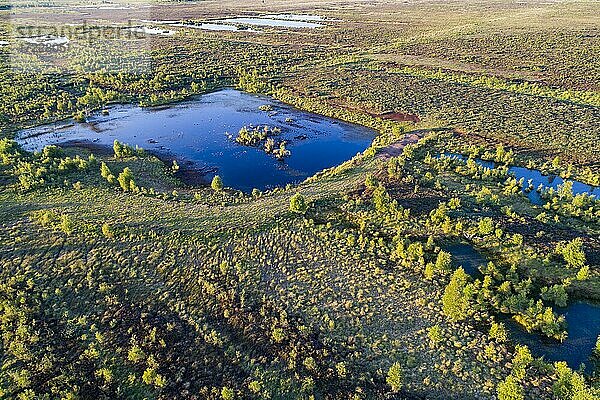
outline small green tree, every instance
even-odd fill
[[[251,392],[255,394],[259,394],[261,390],[262,386],[260,382],[261,381],[253,380],[248,385],[248,387]]]
[[[584,377],[578,373],[571,370],[565,362],[555,362],[554,367],[556,379],[552,387],[552,391],[555,397],[559,399],[565,399],[590,400],[598,398],[589,386],[587,385]]]
[[[452,262],[452,255],[449,253],[444,251],[440,251],[437,256],[435,264],[435,270],[439,272],[447,272],[451,270]]]
[[[489,335],[490,337],[498,342],[504,342],[508,340],[508,333],[503,323],[499,323],[493,322],[491,326],[489,331]]]
[[[58,158],[62,157],[64,153],[60,147],[53,145],[49,145],[44,147],[42,151],[42,155],[46,158]]]
[[[490,217],[486,217],[479,221],[478,228],[479,234],[483,235],[483,236],[491,234],[494,230],[494,225],[493,221]]]
[[[120,143],[118,140],[115,140],[113,144],[113,148],[115,157],[119,158],[132,157],[143,152],[143,150],[139,149],[135,149],[130,146],[129,145]]]
[[[342,378],[346,378],[347,376],[347,370],[346,365],[344,362],[340,362],[335,365],[338,377]]]
[[[586,257],[584,252],[582,248],[583,243],[581,238],[577,238],[566,244],[561,244],[557,245],[557,253],[561,254],[569,266],[570,267],[579,268],[583,267],[586,263]]]
[[[581,267],[577,273],[576,276],[577,280],[582,281],[587,280],[589,277],[589,266],[585,265],[586,266]]]
[[[101,172],[101,176],[106,179],[108,179],[109,176],[113,174],[105,162],[103,162],[102,161],[100,170]]]
[[[309,371],[316,371],[317,367],[316,363],[313,357],[308,357],[304,359],[303,364]]]
[[[497,390],[498,400],[523,400],[524,398],[523,390],[517,382],[512,376],[508,376],[505,380],[497,385]]]
[[[112,238],[114,237],[114,233],[111,227],[108,223],[104,223],[102,226],[102,231],[103,235],[107,238]]]
[[[133,345],[128,352],[128,360],[135,363],[145,360],[146,356],[146,355],[142,349],[138,346],[137,345]]]
[[[384,214],[391,210],[392,199],[387,191],[383,185],[379,184],[373,191],[373,202],[377,211],[378,212]]]
[[[424,270],[424,274],[425,278],[429,280],[433,279],[435,272],[435,266],[434,264],[430,262],[431,263],[427,263]]]
[[[133,179],[133,174],[131,170],[127,167],[125,167],[123,171],[118,176],[117,180],[122,189],[125,191],[133,190],[135,187],[135,183]]]
[[[543,300],[549,301],[553,301],[557,306],[562,307],[566,307],[568,300],[568,294],[563,284],[557,284],[549,287],[543,287],[541,290],[541,296]]]
[[[428,329],[428,338],[429,336],[431,346],[434,347],[443,340],[443,336],[441,327],[438,325],[434,325]]]
[[[368,174],[365,180],[365,184],[366,188],[371,190],[375,188],[377,184],[377,179],[372,174]]]
[[[35,212],[34,215],[34,219],[43,226],[45,227],[49,227],[58,217],[52,210],[45,210],[43,211]]]
[[[468,276],[462,267],[454,272],[450,281],[445,290],[442,300],[443,311],[452,321],[459,321],[466,318],[469,304],[469,297],[467,290]]]
[[[556,169],[560,167],[560,159],[557,155],[552,161],[552,167]]]
[[[281,343],[285,338],[285,334],[282,328],[274,328],[271,335],[272,339],[277,343]]]
[[[233,400],[235,397],[235,393],[233,389],[227,387],[223,387],[221,391],[221,398],[224,400]]]
[[[516,353],[512,361],[513,367],[512,375],[519,379],[524,379],[526,372],[526,368],[530,365],[533,360],[531,353],[527,346],[516,345]]]
[[[155,369],[149,367],[143,372],[142,377],[143,382],[149,385],[153,384],[156,378],[157,373]]]
[[[60,229],[69,236],[74,230],[74,224],[70,217],[68,215],[64,214],[61,217],[60,225]]]
[[[502,144],[498,144],[496,148],[495,160],[498,162],[502,162],[506,153],[506,151],[503,145]]]
[[[223,182],[219,175],[215,175],[213,179],[212,178],[211,187],[212,189],[217,192],[221,192],[222,191],[224,187]]]
[[[113,144],[113,148],[115,157],[119,158],[122,157],[123,153],[123,147],[121,143],[117,140],[115,139]]]
[[[304,197],[301,193],[297,193],[291,197],[290,200],[290,210],[295,213],[302,214],[306,213],[308,206]]]
[[[398,392],[402,388],[403,384],[403,373],[400,363],[396,362],[389,368],[386,379],[387,384],[390,385],[393,392]]]

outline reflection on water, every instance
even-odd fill
[[[514,166],[508,168],[509,174],[513,175],[517,180],[524,179],[523,190],[533,204],[541,205],[544,202],[539,193],[536,189],[541,186],[545,189],[553,188],[555,190],[566,182],[561,177],[554,175],[544,175],[538,170]],[[567,180],[572,183],[572,191],[574,195],[585,193],[590,195],[594,195],[596,199],[600,199],[600,187],[591,186],[575,180]],[[496,168],[496,163],[479,159],[474,159],[475,162],[485,168],[491,169]],[[449,157],[455,158],[465,161],[469,158],[457,153],[444,154]],[[528,191],[524,190],[529,186],[529,182],[534,190]]]
[[[456,243],[450,245],[444,246],[444,250],[452,255],[453,264],[456,266],[462,266],[465,271],[474,278],[481,278],[482,275],[478,268],[483,265],[487,265],[488,261],[469,244],[463,243]]]
[[[568,337],[563,343],[549,338],[537,333],[528,333],[515,321],[506,318],[504,322],[511,333],[511,337],[515,342],[527,345],[536,357],[543,356],[546,361],[566,361],[571,368],[578,369],[581,364],[585,364],[587,373],[592,373],[590,358],[595,347],[597,338],[600,334],[600,305],[582,302],[575,302],[563,308],[555,307],[555,312],[564,315],[567,323]],[[485,265],[489,262],[470,245],[465,242],[443,246],[444,250],[452,254],[453,263],[456,267],[462,266],[467,273],[476,279],[481,279],[482,275],[478,269],[480,265]]]
[[[164,158],[177,159],[182,166],[190,166],[190,169],[205,171],[210,170],[222,177],[226,186],[250,192],[254,188],[263,189],[299,182],[321,170],[342,163],[368,147],[376,134],[373,130],[298,110],[267,97],[251,95],[230,88],[201,96],[194,100],[164,107],[148,108],[126,105],[110,107],[110,115],[94,115],[84,124],[69,121],[30,129],[19,133],[20,142],[27,150],[39,150],[48,144],[63,144],[75,141],[86,141],[99,145],[112,146],[115,139],[131,145],[137,145]],[[267,125],[281,128],[280,140],[286,140],[291,156],[280,162],[259,148],[242,146],[230,138],[247,125]],[[268,105],[272,111],[260,111],[259,106]],[[206,175],[206,181],[210,180],[213,175]]]
[[[550,339],[534,333],[527,333],[517,323],[510,321],[507,325],[510,329],[515,340],[528,346],[535,356],[544,356],[546,361],[566,361],[571,368],[577,369],[582,364],[587,366],[586,372],[590,374],[590,359],[600,331],[600,306],[582,302],[576,302],[564,308],[554,308],[557,313],[565,315],[568,326],[568,338],[562,342]]]
[[[318,28],[325,25],[313,22],[300,21],[291,19],[287,19],[283,20],[282,19],[266,18],[257,18],[240,17],[236,18],[223,19],[223,22],[229,23],[244,24],[260,26],[278,27],[287,28],[307,28],[311,29]]]

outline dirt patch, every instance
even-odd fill
[[[392,111],[387,111],[382,113],[374,111],[371,109],[354,106],[347,103],[343,101],[333,99],[330,102],[331,105],[349,110],[354,112],[363,113],[375,118],[379,118],[385,120],[389,120],[399,122],[409,122],[416,123],[421,122],[419,115],[407,113]]]
[[[546,253],[550,254],[554,252],[557,244],[562,241],[570,241],[577,238],[583,238],[585,250],[588,265],[595,267],[600,265],[600,243],[595,239],[594,235],[571,228],[567,226],[551,225],[545,224],[531,217],[523,216],[527,219],[525,223],[504,218],[501,219],[503,230],[511,234],[518,233],[524,236],[526,243],[535,244],[537,248],[543,249]],[[540,236],[539,232],[544,232]]]
[[[426,216],[438,207],[440,203],[448,200],[449,199],[434,192],[419,193],[415,194],[413,188],[401,188],[403,189],[396,192],[391,193],[392,197],[405,209],[411,209],[411,216]]]
[[[387,159],[398,156],[402,154],[404,148],[409,144],[413,144],[417,142],[424,137],[431,131],[428,130],[421,130],[409,132],[405,135],[403,139],[393,143],[386,147],[380,150],[377,156],[383,159]]]
[[[86,150],[96,155],[105,156],[114,156],[114,151],[112,146],[98,143],[88,140],[70,140],[59,144],[56,146],[63,148],[70,148],[81,149]]]
[[[421,121],[419,117],[417,115],[413,114],[404,113],[396,112],[388,112],[378,115],[379,118],[386,120],[391,120],[399,122],[410,122],[417,123]]]
[[[187,161],[180,165],[179,169],[174,175],[185,185],[193,187],[204,186],[209,186],[212,175],[216,175],[217,169],[214,167],[198,167],[192,161]]]

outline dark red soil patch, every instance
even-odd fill
[[[399,122],[410,122],[417,123],[421,121],[419,117],[417,115],[413,114],[404,113],[396,112],[387,112],[379,115],[380,118],[387,120],[391,120]]]

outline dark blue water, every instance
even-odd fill
[[[546,361],[566,361],[571,368],[578,369],[581,364],[585,364],[587,373],[592,373],[590,359],[597,339],[600,334],[600,305],[582,302],[576,302],[562,308],[555,307],[554,311],[559,314],[564,315],[567,323],[568,337],[565,341],[561,342],[551,339],[537,333],[528,333],[516,322],[508,319],[504,321],[511,333],[511,337],[515,342],[527,345],[536,357],[543,356]],[[452,254],[453,265],[460,266],[471,276],[476,279],[482,279],[482,275],[478,268],[482,265],[487,265],[488,261],[470,245],[465,243],[458,243],[444,246],[444,250]]]
[[[511,321],[507,324],[513,339],[522,344],[526,344],[535,356],[544,356],[545,361],[566,361],[571,368],[576,369],[583,363],[586,367],[586,373],[592,373],[590,359],[600,331],[600,306],[589,303],[577,302],[563,308],[555,308],[556,312],[565,316],[567,324],[568,338],[562,343],[539,334],[526,332],[522,327],[515,322]]]
[[[204,176],[208,182],[216,174],[220,175],[226,186],[246,191],[256,188],[263,189],[299,182],[321,170],[340,164],[368,148],[376,133],[370,129],[299,110],[267,97],[253,95],[231,89],[225,89],[201,96],[194,100],[180,103],[167,107],[151,108],[123,105],[111,107],[109,116],[97,114],[91,117],[87,123],[68,122],[39,127],[20,132],[19,141],[27,150],[39,150],[49,144],[64,144],[69,142],[88,141],[103,145],[112,146],[114,140],[138,146],[163,157],[177,159],[180,164],[192,166],[194,170],[211,171]],[[279,161],[259,148],[242,146],[230,138],[227,134],[235,135],[245,125],[265,125],[282,128],[280,139],[289,141],[287,147],[292,153],[285,161]],[[270,105],[274,111],[268,112],[258,110],[261,105]]]
[[[541,185],[544,191],[551,188],[556,190],[566,182],[561,177],[554,175],[544,175],[538,170],[513,166],[508,168],[508,172],[518,180],[524,177],[523,191],[533,204],[542,205],[544,202],[537,190]],[[600,187],[591,186],[575,180],[567,180],[572,183],[572,191],[574,195],[585,193],[595,196],[596,199],[600,199]],[[492,169],[497,167],[495,162],[478,159],[474,159],[474,161],[485,168]],[[450,153],[445,155],[465,161],[469,158],[459,154]],[[530,181],[533,188],[531,191],[526,190]]]
[[[469,244],[459,243],[448,245],[443,247],[443,250],[452,254],[452,263],[457,267],[462,266],[466,273],[475,278],[481,278],[482,275],[478,268],[483,265],[487,265],[488,261]]]

